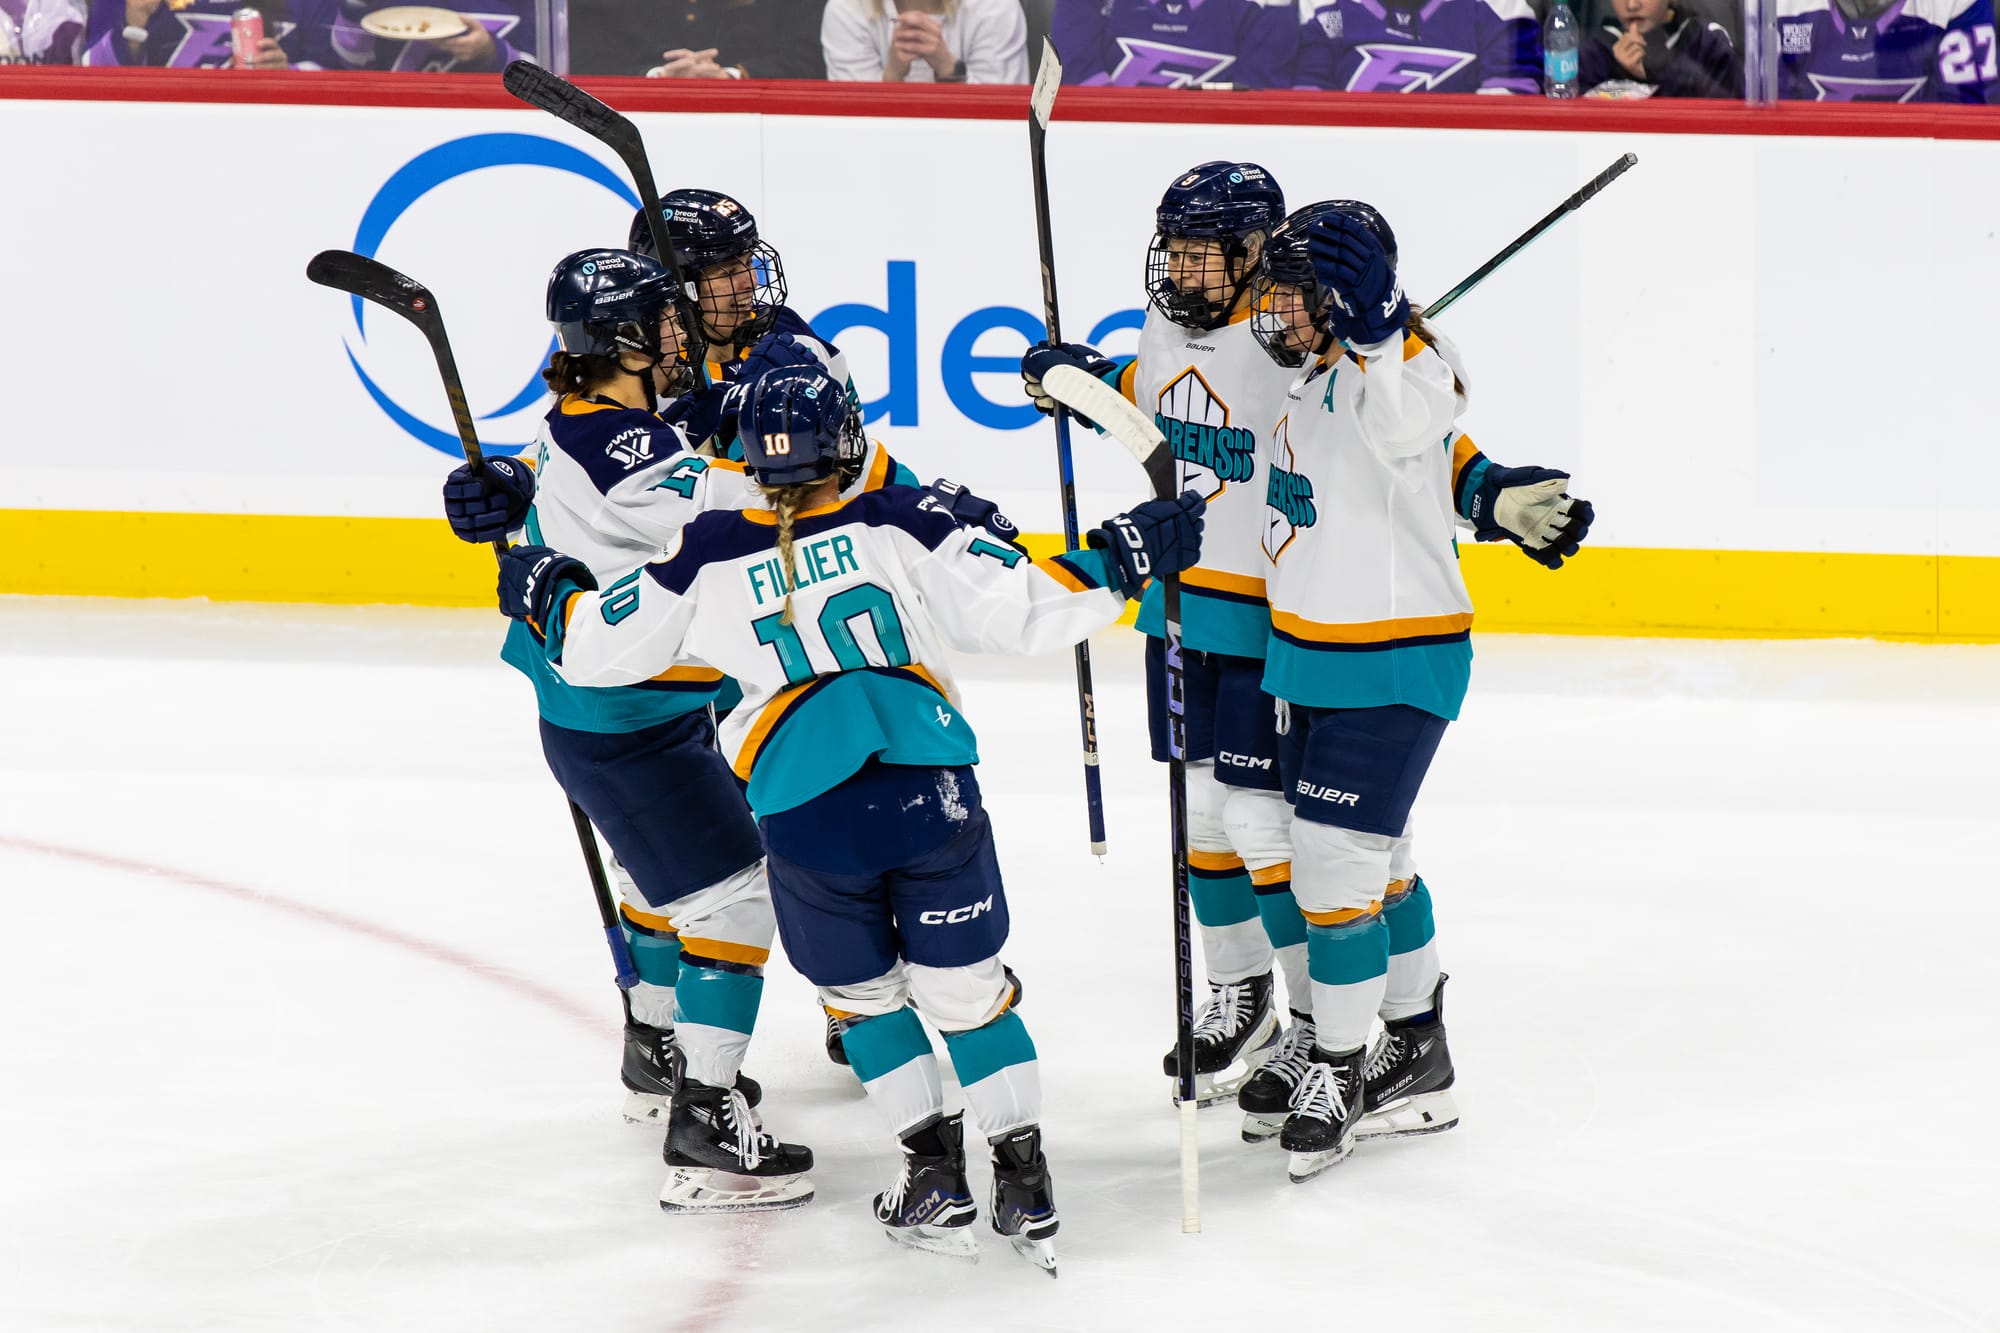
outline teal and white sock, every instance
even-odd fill
[[[905,1008],[887,1015],[860,1018],[845,1030],[841,1039],[854,1073],[898,1137],[917,1124],[942,1111],[943,1102],[939,1067],[928,1037],[915,1011]]]
[[[1307,923],[1299,908],[1291,887],[1291,863],[1287,861],[1253,869],[1251,875],[1257,908],[1264,932],[1284,981],[1286,1003],[1291,1011],[1310,1012],[1312,1003],[1307,942]]]
[[[1317,1046],[1334,1053],[1365,1047],[1386,986],[1389,939],[1378,913],[1372,912],[1337,923],[1323,924],[1309,920],[1307,945]]]
[[[1036,1049],[1019,1015],[1010,1010],[978,1028],[943,1034],[972,1119],[988,1139],[1040,1121],[1041,1095]]]
[[[1431,898],[1427,887],[1419,875],[1409,891],[1388,898],[1382,915],[1390,937],[1386,989],[1379,1014],[1386,1021],[1415,1017],[1430,1011],[1440,971]]]
[[[640,980],[628,993],[634,1020],[655,1028],[670,1029],[674,1026],[675,991],[680,971],[681,943],[667,916],[649,912],[620,903],[620,924]]]
[[[1240,858],[1233,854],[1192,850],[1189,855],[1189,888],[1194,917],[1200,928],[1204,964],[1209,981],[1220,984],[1237,982],[1270,970],[1272,960],[1270,947],[1259,921],[1259,909],[1250,877]]]

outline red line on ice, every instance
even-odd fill
[[[126,874],[159,879],[259,906],[317,924],[330,926],[472,974],[530,1000],[597,1034],[603,1033],[607,1025],[602,1014],[546,986],[451,947],[379,923],[186,870],[80,848],[0,834],[0,848],[72,861]]]

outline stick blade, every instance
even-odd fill
[[[525,103],[547,112],[586,133],[619,147],[621,143],[638,141],[637,131],[629,119],[589,93],[543,67],[527,60],[514,60],[503,70],[503,85],[509,93]]]
[[[1106,434],[1125,447],[1144,468],[1156,498],[1170,498],[1179,493],[1174,461],[1161,432],[1145,414],[1111,386],[1070,364],[1052,368],[1042,380],[1045,390],[1061,405],[1097,423]]]
[[[306,275],[311,282],[363,298],[420,322],[435,312],[435,299],[423,285],[377,260],[345,250],[325,250],[314,256],[308,263]]]
[[[1044,132],[1049,125],[1057,92],[1061,83],[1062,65],[1053,43],[1045,37],[1043,47],[1041,61],[1031,95],[1030,110],[1033,119]]]

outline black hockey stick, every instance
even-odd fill
[[[656,184],[644,142],[634,122],[564,78],[528,60],[514,60],[503,70],[503,85],[509,93],[525,103],[545,111],[609,147],[619,157],[631,177],[660,260],[673,276],[676,294],[674,303],[681,327],[685,359],[691,364],[697,385],[707,385],[707,346],[691,275],[673,244],[663,215]]]
[[[1574,212],[1638,162],[1635,154],[1629,152],[1624,154],[1438,300],[1424,307],[1420,313],[1427,320],[1437,317],[1569,214]]]
[[[371,258],[340,250],[325,250],[312,258],[305,274],[314,283],[357,296],[406,318],[423,333],[434,355],[465,455],[475,472],[484,468],[484,458],[439,308],[433,295],[415,280]],[[573,800],[569,808],[588,872],[599,915],[614,962],[622,997],[639,979],[614,908],[602,856],[588,817]],[[491,543],[497,558],[507,550],[504,538]]]
[[[1054,46],[1045,39],[1040,68],[1031,96],[1028,129],[1046,333],[1050,342],[1061,342],[1045,156],[1046,133],[1061,75],[1061,65]],[[1088,829],[1092,853],[1102,857],[1107,849],[1098,747],[1095,724],[1093,680],[1088,642],[1079,642],[1074,649],[1080,723],[1084,752],[1084,772]],[[1077,548],[1079,533],[1068,412],[1059,405],[1054,415],[1062,515],[1066,548]]]
[[[1180,1110],[1180,1167],[1183,1232],[1199,1232],[1199,1165],[1194,1061],[1192,940],[1186,776],[1186,715],[1181,630],[1181,587],[1177,574],[1161,578],[1168,708],[1170,825],[1175,946],[1177,1099]],[[1094,421],[1141,462],[1155,498],[1173,499],[1179,492],[1179,469],[1157,425],[1117,390],[1073,366],[1057,366],[1043,381],[1051,397]]]

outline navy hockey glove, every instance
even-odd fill
[[[1190,490],[1171,500],[1157,499],[1142,503],[1129,512],[1109,519],[1086,535],[1088,547],[1109,552],[1125,596],[1139,598],[1147,579],[1175,574],[1193,565],[1199,556],[1206,501],[1197,493]]]
[[[1487,462],[1479,476],[1466,478],[1475,484],[1461,507],[1480,541],[1513,540],[1529,558],[1551,569],[1560,568],[1565,557],[1575,556],[1595,517],[1591,504],[1566,494],[1567,473],[1539,467],[1500,467]]]
[[[1043,389],[1042,378],[1056,365],[1075,366],[1095,378],[1103,379],[1119,371],[1120,363],[1103,355],[1087,344],[1049,342],[1044,340],[1030,346],[1022,358],[1021,369],[1025,392],[1040,412],[1053,416],[1059,404]],[[1096,429],[1096,423],[1072,410],[1072,417],[1085,427]]]
[[[533,501],[536,485],[535,472],[518,459],[499,457],[487,459],[479,470],[467,463],[452,471],[443,488],[444,510],[454,534],[466,542],[485,543],[504,539],[509,532],[521,526]]]
[[[698,389],[671,402],[658,413],[662,420],[681,429],[691,446],[697,446],[713,438],[719,446],[725,447],[735,438],[737,414],[744,394],[744,383],[739,381],[732,383],[717,383]]]
[[[924,493],[935,500],[962,526],[978,527],[1020,549],[1019,531],[1015,524],[997,509],[994,503],[976,495],[958,483],[941,478],[924,489]]]
[[[1374,345],[1400,332],[1408,325],[1409,303],[1381,244],[1364,221],[1337,211],[1321,218],[1309,229],[1307,248],[1316,281],[1332,300],[1325,317],[1327,327],[1335,336],[1351,344]]]
[[[574,590],[595,590],[598,586],[587,565],[547,546],[522,545],[509,548],[499,559],[498,596],[500,610],[511,619],[525,620],[538,635],[545,634],[552,608]]]
[[[769,334],[753,345],[741,364],[738,381],[746,384],[775,368],[798,365],[813,366],[822,364],[814,352],[790,332],[777,331]]]

